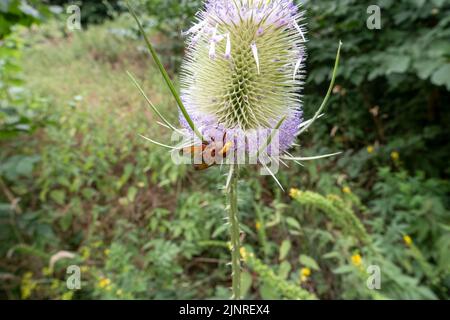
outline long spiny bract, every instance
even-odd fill
[[[142,35],[143,36],[150,53],[160,72],[179,107],[180,110],[189,126],[202,142],[204,138],[195,125],[192,120],[183,103],[181,98],[177,92],[166,70],[162,64],[154,48],[146,35],[145,31],[135,12],[127,0],[125,2],[131,14],[135,20]]]

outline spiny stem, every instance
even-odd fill
[[[232,290],[233,294],[232,298],[238,301],[241,297],[241,292],[240,288],[241,276],[240,251],[240,229],[238,215],[237,195],[238,177],[237,166],[232,164],[231,173],[231,181],[228,189],[229,207],[229,216],[230,232],[231,244],[232,266]]]

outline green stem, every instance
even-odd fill
[[[240,231],[238,215],[237,196],[237,190],[238,180],[237,169],[235,166],[231,172],[232,176],[228,191],[229,205],[229,216],[230,232],[231,244],[232,266],[232,288],[233,294],[232,298],[238,301],[241,297],[241,292],[240,288],[241,276],[240,251]]]

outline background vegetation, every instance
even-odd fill
[[[175,166],[166,151],[143,142],[136,134],[147,134],[164,141],[170,133],[158,126],[124,71],[131,70],[167,117],[176,122],[176,107],[144,48],[133,21],[120,1],[80,1],[83,30],[71,32],[66,29],[65,1],[26,1],[12,0],[0,3],[0,299],[135,299],[228,298],[230,294],[229,262],[222,172],[217,167],[201,174],[185,166]],[[450,6],[443,0],[378,0],[382,13],[382,30],[367,30],[366,25],[368,1],[305,1],[309,31],[307,77],[304,94],[305,115],[311,116],[325,93],[339,38],[344,42],[341,69],[331,103],[324,117],[305,135],[295,153],[318,154],[345,151],[341,157],[284,168],[279,175],[283,185],[294,190],[285,195],[270,178],[258,176],[254,168],[248,169],[240,185],[240,211],[245,243],[243,285],[246,298],[395,299],[448,299],[450,290],[449,134],[450,108]],[[172,0],[133,0],[175,80],[183,46],[179,31],[187,27],[200,2]],[[82,290],[72,291],[66,288],[66,267],[78,264],[82,273]],[[368,265],[379,265],[382,273],[381,290],[367,290]]]

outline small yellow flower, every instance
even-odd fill
[[[351,258],[352,264],[357,267],[361,266],[362,262],[362,258],[361,255],[358,254],[354,254]]]
[[[104,255],[106,256],[110,256],[109,255],[111,251],[110,249],[105,249],[104,251]]]
[[[303,282],[304,282],[310,277],[311,273],[311,269],[306,267],[304,268],[302,268],[300,272],[300,281]]]
[[[403,238],[404,242],[407,246],[411,246],[413,242],[412,238],[408,235],[404,235]]]
[[[110,286],[111,284],[111,280],[107,278],[101,278],[98,283],[98,287],[104,289]]]
[[[259,231],[260,230],[262,225],[261,224],[258,220],[255,225],[256,230]]]
[[[241,247],[240,250],[240,254],[243,259],[244,259],[245,261],[248,256],[248,254],[245,248],[246,247]]]
[[[290,191],[289,195],[293,198],[295,198],[299,196],[300,194],[300,190],[295,188],[291,188]]]
[[[91,252],[89,248],[87,247],[82,247],[80,250],[81,255],[83,259],[84,260],[85,260],[89,259]]]
[[[370,154],[372,154],[375,150],[373,146],[371,145],[367,147],[367,152]]]
[[[395,151],[394,151],[392,152],[391,153],[391,159],[394,161],[398,161],[400,157],[400,156],[399,152]]]
[[[342,191],[343,193],[347,194],[351,194],[352,193],[351,189],[347,186],[343,188]]]
[[[87,266],[81,266],[80,271],[83,273],[87,273],[89,271],[89,267]]]
[[[306,267],[301,269],[301,274],[304,276],[309,277],[311,274],[311,269]]]

